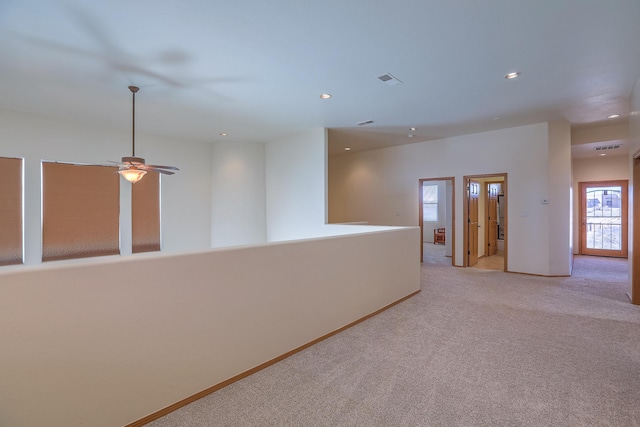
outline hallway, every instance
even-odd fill
[[[424,251],[423,263],[429,265],[429,264],[438,265],[452,265],[452,258],[445,255],[445,246],[440,244],[435,244],[427,242],[423,243]],[[482,257],[478,259],[478,263],[472,267],[474,268],[502,271],[504,270],[504,257],[501,250],[497,254],[489,257]]]
[[[636,383],[640,349],[640,311],[627,300],[627,261],[623,259],[575,256],[573,277],[545,277],[469,268],[450,268],[452,259],[444,256],[444,246],[429,244],[425,246],[425,262],[422,266],[422,291],[414,297],[284,360],[224,388],[149,424],[154,427],[174,427],[297,425],[314,426],[464,425],[473,426],[517,425],[522,427],[593,425],[640,425],[640,391]]]

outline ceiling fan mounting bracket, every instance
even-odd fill
[[[145,163],[145,159],[140,157],[131,156],[129,157],[122,157],[122,163],[128,163],[134,165],[144,165]]]
[[[137,93],[139,91],[139,87],[135,86],[128,86],[129,90],[133,93]]]

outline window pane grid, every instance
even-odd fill
[[[430,222],[438,222],[438,185],[423,185],[423,221]]]

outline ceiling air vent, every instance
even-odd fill
[[[597,151],[609,150],[621,148],[622,144],[617,144],[615,145],[607,145],[594,147],[594,150]]]
[[[402,83],[402,82],[390,73],[386,73],[386,74],[379,76],[378,77],[379,80],[388,85],[393,86]]]
[[[358,126],[363,126],[372,124],[375,122],[372,120],[368,120],[364,121],[357,123]]]

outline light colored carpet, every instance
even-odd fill
[[[150,424],[155,427],[194,426],[640,426],[640,307],[629,304],[626,294],[626,260],[577,257],[573,278],[545,278],[425,262],[422,271],[422,293],[358,325]]]

